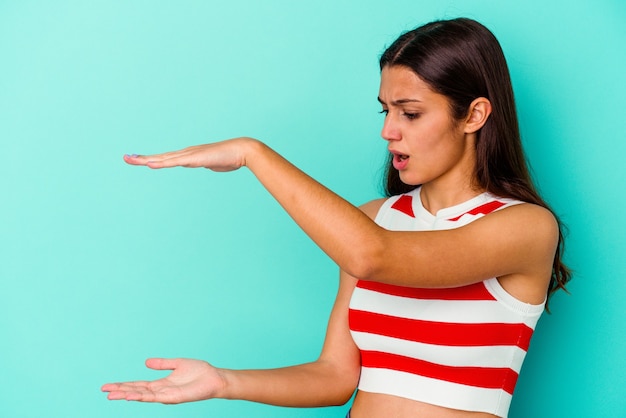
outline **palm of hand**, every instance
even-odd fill
[[[223,380],[216,369],[204,361],[187,359],[149,359],[145,364],[150,368],[158,370],[173,370],[169,376],[153,381],[141,381],[107,384],[102,387],[103,391],[109,392],[108,398],[112,400],[124,399],[133,401],[150,402],[156,402],[170,404],[202,400],[212,398],[224,384]]]

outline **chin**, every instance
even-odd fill
[[[399,176],[401,181],[405,184],[416,187],[421,185],[425,183],[426,182],[422,179],[415,176],[409,175],[405,173],[400,172]]]

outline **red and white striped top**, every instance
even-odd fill
[[[359,280],[351,299],[349,317],[351,334],[361,352],[362,367],[359,390],[393,395],[454,409],[485,412],[501,416],[507,415],[515,385],[536,324],[545,305],[530,305],[517,300],[503,289],[495,277],[485,281],[462,287],[443,289],[428,289],[404,287]],[[444,209],[433,215],[422,206],[419,196],[421,190],[417,189],[407,194],[390,198],[382,206],[376,218],[378,224],[390,230],[441,230],[459,227],[494,211],[523,202],[501,198],[485,193],[459,205]]]

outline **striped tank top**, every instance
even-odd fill
[[[349,320],[351,334],[361,353],[361,375],[358,390],[393,395],[458,410],[485,412],[504,417],[508,412],[514,388],[536,324],[544,308],[544,304],[532,305],[519,301],[504,290],[495,277],[481,282],[461,287],[442,289],[429,289],[405,287],[359,280],[350,301]],[[376,218],[377,224],[389,230],[418,231],[451,229],[462,226],[494,211],[522,202],[510,199],[498,198],[488,193],[484,193],[459,205],[443,209],[434,216],[422,206],[418,188],[410,193],[390,198],[382,206]]]

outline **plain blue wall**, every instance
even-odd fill
[[[225,367],[272,367],[308,361],[317,357],[337,284],[337,268],[315,247],[246,171],[222,175],[202,170],[152,171],[123,165],[123,153],[150,153],[241,135],[258,136],[332,189],[357,205],[377,196],[385,143],[379,139],[377,55],[402,31],[434,19],[466,16],[478,19],[492,29],[503,45],[513,76],[525,144],[539,187],[570,228],[567,259],[576,272],[570,295],[561,293],[552,300],[552,314],[541,319],[512,404],[511,417],[619,417],[626,411],[625,308],[625,183],[626,127],[623,101],[626,96],[626,3],[619,0],[578,2],[426,1],[192,1],[0,1],[0,286],[0,416],[9,418],[52,417],[339,417],[347,407],[304,410],[284,409],[242,402],[214,401],[175,406],[107,402],[98,387],[110,380],[154,378],[163,374],[144,369],[143,360],[149,356],[182,356],[203,358]]]

